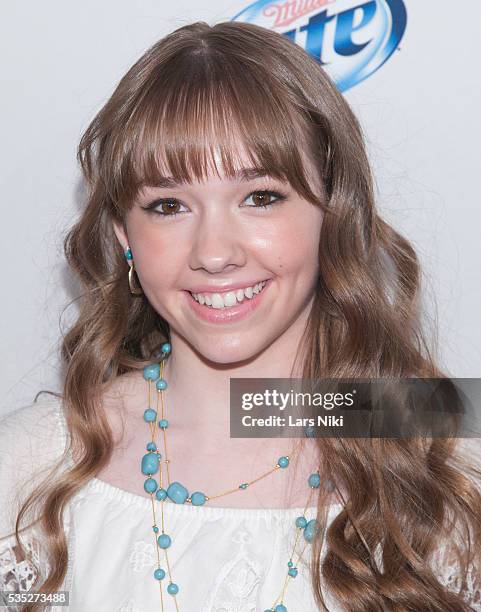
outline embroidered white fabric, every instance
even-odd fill
[[[181,612],[260,612],[272,606],[282,591],[287,562],[295,540],[294,520],[304,508],[278,509],[246,509],[203,507],[165,503],[164,508],[166,531],[172,535],[173,543],[168,553],[173,579],[179,586],[177,601]],[[155,541],[151,527],[152,509],[150,498],[124,491],[94,477],[71,501],[63,523],[68,538],[69,558],[67,574],[61,589],[69,591],[70,608],[54,606],[45,609],[55,612],[82,612],[93,609],[99,612],[141,612],[160,608],[159,584],[151,576],[158,562]],[[36,576],[32,566],[16,554],[15,539],[11,535],[17,510],[27,491],[44,475],[66,447],[67,433],[60,400],[50,396],[13,412],[0,420],[0,489],[2,493],[0,508],[0,591],[29,591]],[[313,612],[319,609],[314,600],[305,567],[299,566],[299,575],[289,584],[284,602],[290,612]],[[441,580],[450,590],[459,591],[461,584],[456,572],[457,565],[447,546],[437,550],[431,564]],[[30,551],[44,576],[49,572],[49,565],[34,529],[21,539]],[[468,578],[468,593],[464,598],[473,610],[481,610],[481,577],[471,568]],[[165,591],[167,576],[162,584],[164,612],[176,612],[174,598]],[[466,440],[469,456],[481,456],[481,439]],[[327,607],[334,612],[340,610],[326,592]],[[328,517],[328,522],[339,512],[339,506],[333,505]],[[307,519],[315,517],[315,508],[308,508]],[[11,606],[3,609],[12,612],[20,608]]]

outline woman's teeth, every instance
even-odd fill
[[[205,293],[191,294],[198,303],[214,308],[219,309],[231,307],[241,302],[246,298],[251,299],[257,294],[261,292],[267,281],[263,281],[253,286],[222,294],[218,293]]]

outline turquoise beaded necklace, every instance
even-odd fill
[[[171,351],[171,344],[167,342],[161,346],[162,357],[160,363],[153,363],[143,368],[143,377],[148,383],[148,407],[144,412],[143,417],[150,429],[151,439],[146,446],[147,453],[141,459],[141,472],[147,477],[144,483],[144,490],[150,494],[152,503],[153,523],[152,527],[157,555],[157,566],[153,573],[153,578],[159,582],[161,608],[164,612],[163,586],[164,578],[168,575],[167,593],[173,596],[176,610],[179,611],[177,596],[180,587],[174,582],[168,556],[168,550],[172,543],[172,539],[165,531],[163,506],[167,499],[178,504],[189,503],[194,506],[201,506],[213,499],[247,488],[277,470],[288,468],[291,456],[280,456],[273,468],[252,481],[241,483],[237,487],[213,496],[207,496],[204,492],[196,491],[190,494],[185,486],[178,482],[171,482],[169,467],[170,462],[167,453],[166,432],[170,424],[165,416],[163,392],[167,389],[167,382],[163,376],[165,360]],[[289,581],[297,576],[298,572],[296,565],[302,557],[306,548],[319,532],[319,525],[317,519],[307,520],[305,516],[313,491],[320,486],[321,478],[317,472],[310,475],[307,480],[310,491],[303,514],[295,519],[295,525],[297,532],[293,550],[287,564],[287,569],[283,587],[275,602],[263,612],[287,612],[284,600]],[[306,543],[299,554],[295,565],[293,559],[301,532]],[[163,455],[159,452],[156,440],[158,430],[162,433],[163,443]],[[152,384],[157,392],[156,410],[151,407],[151,398]],[[157,523],[155,499],[160,502],[160,528]],[[328,479],[324,483],[326,490],[331,492],[335,489],[332,481]],[[163,485],[163,464],[166,468],[167,480],[167,489]],[[161,566],[161,550],[164,554],[166,571]],[[159,411],[159,399],[161,404],[161,417],[156,424]],[[159,473],[159,484],[153,476]],[[293,452],[297,452],[300,442]]]

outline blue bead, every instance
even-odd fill
[[[173,502],[183,504],[189,496],[188,490],[179,482],[172,482],[169,486],[167,490],[167,495]]]
[[[297,527],[301,528],[305,528],[307,524],[307,519],[303,516],[299,516],[298,518],[297,516],[295,523]]]
[[[307,524],[304,530],[303,534],[306,541],[311,542],[319,532],[319,523],[315,520],[317,519],[311,519]]]
[[[160,421],[159,419],[158,425],[161,429],[165,429],[168,428],[169,424],[168,420],[166,419],[161,419]]]
[[[129,261],[133,259],[133,256],[130,247],[124,251],[124,255],[126,260]]]
[[[294,577],[296,577],[298,573],[298,570],[296,568],[292,568],[288,570],[288,572],[289,576]]]
[[[154,578],[158,580],[162,580],[165,576],[166,575],[164,570],[160,568],[157,568],[154,572]]]
[[[156,492],[156,496],[157,500],[162,501],[167,497],[167,491],[163,488],[159,488]]]
[[[242,489],[247,489],[248,485],[248,483],[243,483],[239,485],[239,488]]]
[[[291,561],[289,561],[287,565],[289,566],[287,567],[293,567],[293,562]]]
[[[153,529],[154,533],[158,533],[159,529],[158,526],[153,526]]]
[[[151,408],[147,408],[144,412],[144,413],[143,417],[146,422],[151,422],[155,421],[157,416],[157,412],[153,409]]]
[[[157,449],[157,447],[155,443],[151,442],[149,442],[146,447],[147,450],[150,451],[156,451]]]
[[[206,497],[204,493],[200,492],[194,492],[191,496],[191,501],[192,505],[199,506],[205,504],[206,500]]]
[[[159,543],[160,548],[164,549],[168,548],[171,544],[171,537],[166,534],[161,534],[157,539],[158,545]]]
[[[154,493],[152,492],[156,491],[158,485],[157,484],[156,480],[152,478],[147,478],[144,483],[144,487],[145,491],[149,493]]]
[[[284,456],[283,456],[279,458],[277,463],[281,468],[285,468],[289,465],[289,461],[288,457]]]
[[[275,607],[274,612],[287,612],[287,608],[283,605],[281,604],[279,604]]]
[[[168,342],[164,343],[163,343],[161,347],[161,351],[164,353],[169,353],[171,350],[171,344]]]
[[[178,585],[174,583],[169,583],[167,590],[168,593],[174,595],[178,593],[179,589]]]
[[[160,375],[160,365],[156,363],[153,363],[143,368],[143,376],[145,380],[150,380],[154,381],[158,379]]]
[[[159,459],[157,455],[153,453],[149,452],[142,457],[141,466],[141,470],[143,474],[148,475],[156,474],[159,470]]]
[[[166,380],[164,379],[158,379],[156,383],[156,389],[160,391],[160,390],[164,390],[166,389],[168,385]]]
[[[318,473],[314,473],[309,476],[308,481],[309,486],[313,488],[316,488],[320,486],[321,478],[320,480],[320,476]]]

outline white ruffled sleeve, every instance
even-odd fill
[[[14,532],[16,517],[21,506],[31,492],[47,475],[63,453],[65,446],[65,440],[59,427],[58,412],[60,398],[50,395],[42,395],[38,401],[15,410],[0,419],[0,591],[29,591],[36,577],[33,566],[25,559],[16,543]],[[21,532],[22,545],[32,554],[33,561],[40,567],[42,577],[48,573],[49,567],[37,531],[34,527]]]
[[[447,543],[439,548],[432,557],[432,566],[439,579],[448,589],[456,593],[460,593],[461,589],[461,577],[459,574],[459,565],[452,544],[456,542],[459,545],[463,546],[464,542],[460,542],[460,538],[453,534],[453,541]],[[466,578],[466,590],[464,596],[464,601],[471,606],[473,610],[481,610],[481,567],[474,567],[472,563],[468,568],[468,572]],[[457,447],[459,455],[470,462],[479,470],[481,470],[481,438],[459,438]],[[481,493],[481,478],[468,472],[466,475],[478,488]]]

